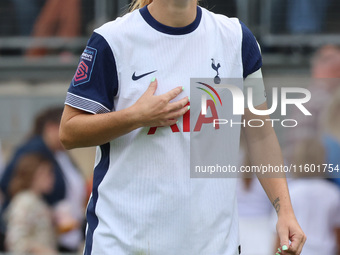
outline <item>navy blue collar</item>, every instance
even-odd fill
[[[160,32],[172,35],[182,35],[190,33],[194,31],[199,26],[201,19],[202,15],[202,11],[200,7],[198,5],[197,8],[197,14],[196,18],[193,23],[190,24],[184,27],[172,27],[162,24],[152,17],[152,16],[148,10],[147,5],[139,10],[141,15],[148,24],[155,29]]]

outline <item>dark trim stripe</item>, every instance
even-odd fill
[[[97,227],[99,223],[98,218],[96,214],[96,206],[98,199],[98,188],[105,176],[108,170],[110,161],[110,143],[108,143],[100,146],[101,152],[101,159],[97,166],[95,167],[94,171],[93,184],[92,195],[90,201],[88,205],[86,214],[87,222],[87,228],[86,239],[85,244],[84,255],[92,255],[93,236],[94,232]]]

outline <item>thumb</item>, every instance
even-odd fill
[[[289,248],[289,231],[287,227],[286,229],[282,229],[279,231],[278,232],[281,248],[282,251],[287,251]]]
[[[150,85],[149,85],[148,89],[147,89],[145,94],[147,94],[151,96],[152,94],[153,96],[157,88],[158,83],[156,78],[153,78],[151,81]]]

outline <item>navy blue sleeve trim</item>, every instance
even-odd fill
[[[243,73],[243,78],[244,78],[260,69],[262,66],[262,58],[260,50],[257,43],[256,39],[252,33],[246,25],[240,21],[240,22],[242,29],[243,38],[242,39],[242,51]]]
[[[96,114],[110,112],[114,107],[114,97],[116,96],[118,89],[118,77],[117,73],[116,62],[111,48],[105,39],[99,33],[93,33],[93,34],[80,58],[79,64],[68,91],[65,104],[70,105],[72,107]]]

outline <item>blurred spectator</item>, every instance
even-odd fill
[[[312,77],[315,79],[328,79],[332,78],[333,79],[340,78],[340,58],[339,60],[340,49],[338,46],[332,45],[326,45],[318,50],[312,62]],[[323,87],[331,92],[338,88],[334,85],[340,86],[338,85],[340,84],[332,82],[334,83],[324,84]]]
[[[338,90],[337,90],[325,111],[325,117],[323,120],[325,128],[323,139],[323,143],[325,147],[327,158],[326,156],[327,161],[326,163],[333,167],[334,171],[328,173],[328,177],[330,177],[330,180],[336,183],[340,189],[340,128],[340,86]],[[338,79],[339,84],[340,83],[340,79]]]
[[[46,0],[46,2],[42,9],[42,10],[35,23],[33,31],[33,37],[50,37],[54,36],[61,37],[75,37],[80,35],[81,25],[81,16],[80,18],[81,9],[80,0]],[[31,57],[35,57],[42,56],[46,54],[47,50],[43,48],[32,48],[27,51],[27,56]]]
[[[286,129],[287,133],[286,134],[284,148],[285,155],[288,161],[291,162],[292,153],[296,143],[306,138],[318,136],[322,133],[322,116],[329,101],[334,93],[340,86],[340,50],[337,46],[327,45],[318,50],[313,60],[311,73],[312,77],[312,84],[307,88],[311,93],[311,100],[303,106],[313,115],[311,116],[306,116],[297,108],[295,106],[289,114],[289,118],[298,120],[298,126],[290,129]]]
[[[52,162],[54,167],[55,181],[53,190],[49,195],[45,196],[48,203],[52,205],[65,198],[66,188],[63,173],[54,155],[55,152],[63,150],[63,148],[59,140],[59,125],[63,109],[61,107],[47,109],[36,117],[31,135],[15,152],[5,168],[4,173],[0,181],[0,187],[6,197],[5,208],[8,203],[10,198],[9,193],[9,183],[13,176],[14,168],[21,156],[33,152],[37,152],[42,154]]]
[[[6,166],[0,181],[0,187],[4,197],[4,203],[1,209],[1,216],[2,216],[10,201],[11,197],[9,191],[9,184],[13,176],[14,170],[17,163],[23,155],[30,153],[39,153],[43,155],[51,161],[53,165],[55,180],[53,189],[51,193],[45,195],[44,198],[49,205],[55,204],[65,198],[66,189],[64,177],[61,169],[54,157],[55,152],[63,149],[58,137],[60,120],[62,112],[62,108],[58,107],[59,108],[52,108],[47,110],[36,117],[31,135],[14,153],[12,157]],[[0,226],[1,238],[0,247],[3,251],[3,243],[6,231],[6,225],[3,221],[3,217],[1,217],[1,222]]]
[[[294,174],[297,179],[292,180],[289,186],[292,203],[295,214],[300,225],[307,237],[307,240],[302,251],[301,255],[318,255],[322,254],[333,255],[337,255],[339,250],[340,216],[340,190],[332,183],[322,178],[324,173],[302,171],[298,171]],[[292,163],[298,166],[301,165],[308,167],[322,165],[326,162],[325,155],[325,150],[321,141],[311,138],[299,142],[296,147]],[[277,238],[275,247],[280,247],[279,242]]]
[[[322,32],[323,27],[326,16],[327,10],[332,0],[288,0],[288,10],[287,14],[288,16],[287,23],[288,31],[295,34],[302,33],[318,33]]]
[[[42,254],[40,255],[56,254],[56,239],[51,210],[43,199],[43,195],[50,193],[53,188],[54,177],[53,170],[53,164],[49,159],[38,153],[32,153],[21,157],[14,170],[14,175],[9,185],[9,192],[12,199],[6,213],[7,224],[6,245],[8,251],[17,254]]]
[[[17,24],[19,35],[24,36],[29,36],[32,32],[34,24],[42,6],[42,4],[46,1],[44,0],[11,0],[13,4],[15,11],[15,15],[17,22]]]
[[[42,154],[52,162],[54,167],[55,182],[53,190],[49,195],[45,196],[46,201],[51,205],[55,206],[55,211],[57,215],[58,223],[64,233],[59,238],[59,251],[74,252],[78,250],[79,246],[83,239],[81,227],[85,213],[84,202],[86,194],[86,185],[83,176],[61,144],[59,138],[59,126],[63,108],[58,107],[47,109],[36,117],[32,134],[27,141],[16,150],[12,158],[4,171],[0,184],[0,188],[4,192],[6,201],[4,207],[5,209],[10,199],[8,187],[8,184],[12,178],[14,168],[20,158],[27,153],[38,152]],[[2,232],[5,233],[5,226],[3,226]]]

